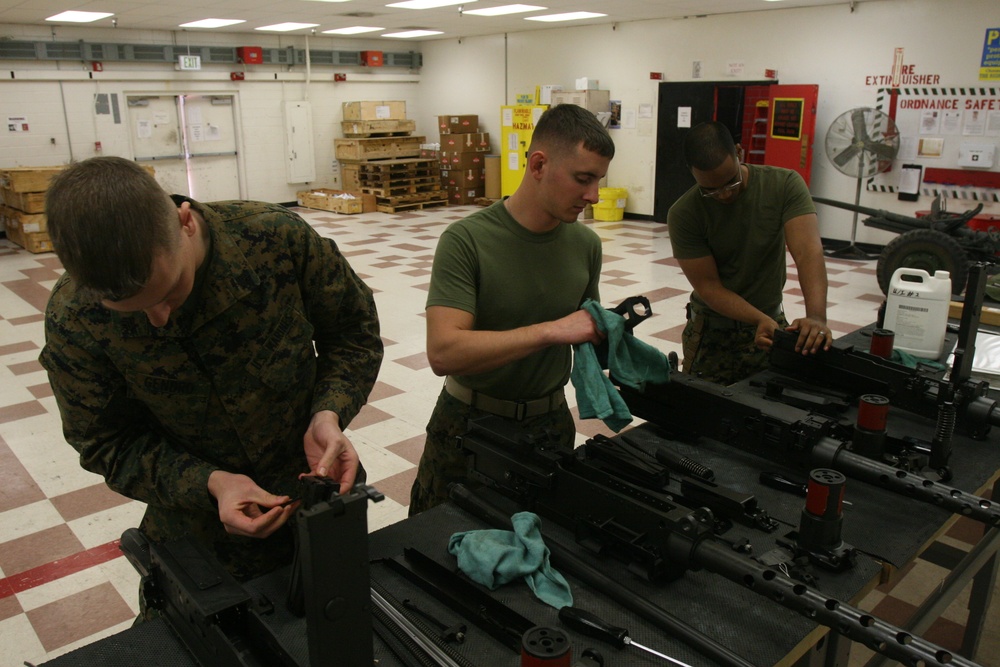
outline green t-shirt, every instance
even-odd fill
[[[441,236],[435,253],[427,306],[446,306],[472,313],[476,330],[503,331],[561,318],[577,310],[586,298],[599,299],[599,281],[602,262],[601,241],[594,231],[580,223],[564,223],[546,233],[533,233],[516,222],[500,201],[449,226]],[[529,400],[549,394],[565,385],[571,371],[571,350],[569,344],[550,347],[492,371],[456,378],[464,385],[494,397],[509,400]]]
[[[695,259],[711,255],[715,259],[723,286],[739,295],[755,307],[765,312],[773,312],[781,302],[786,276],[784,225],[789,219],[816,212],[811,196],[801,176],[795,171],[776,167],[747,165],[749,172],[747,187],[733,203],[722,203],[710,197],[701,196],[698,186],[694,186],[677,200],[668,212],[668,226],[674,257],[678,259]],[[695,292],[691,299],[702,308],[708,308]]]

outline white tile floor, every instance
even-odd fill
[[[125,528],[136,525],[143,511],[141,504],[110,493],[99,478],[80,469],[75,452],[62,440],[57,409],[37,357],[43,343],[42,314],[49,290],[62,269],[53,254],[32,255],[0,239],[0,647],[0,667],[43,661],[128,627],[136,610],[137,575],[117,550],[116,541]],[[377,386],[349,432],[369,472],[369,481],[387,495],[387,501],[369,506],[369,522],[373,530],[405,518],[409,489],[422,446],[424,427],[442,383],[428,368],[424,351],[424,300],[435,243],[447,224],[466,215],[476,207],[446,207],[395,214],[340,215],[305,209],[297,210],[325,236],[334,237],[355,268],[375,291],[387,350]],[[631,295],[643,294],[650,298],[655,316],[635,330],[638,336],[665,352],[678,351],[689,286],[672,258],[665,226],[649,221],[588,222],[604,240],[603,302],[610,306]],[[840,335],[872,322],[881,299],[872,263],[828,259],[830,327]],[[802,314],[801,292],[797,288],[794,266],[790,266],[785,306],[791,318]],[[608,430],[600,422],[578,421],[578,442]],[[996,651],[984,651],[984,665],[999,664]],[[883,603],[892,591],[874,593],[870,604]],[[960,609],[952,613],[955,626],[964,622]],[[1000,635],[995,616],[988,637]]]

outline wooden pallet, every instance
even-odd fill
[[[386,204],[377,204],[377,211],[385,213],[395,213],[407,210],[421,210],[425,208],[448,205],[447,199],[435,200],[394,205]]]
[[[397,179],[382,184],[368,185],[362,179],[362,192],[372,194],[381,197],[391,197],[396,195],[411,194],[442,190],[440,180],[436,175],[411,179]]]
[[[359,175],[363,175],[371,178],[380,177],[406,176],[419,174],[436,172],[440,170],[438,160],[427,158],[416,158],[412,159],[389,159],[373,162],[358,162]]]
[[[344,136],[350,138],[405,136],[415,131],[415,120],[407,119],[400,120],[399,119],[387,120],[349,121],[341,122]]]

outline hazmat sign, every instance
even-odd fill
[[[981,80],[989,80],[1000,81],[1000,27],[986,29],[979,78]]]

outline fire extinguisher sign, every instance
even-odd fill
[[[1000,27],[986,29],[979,78],[981,80],[989,80],[1000,81]]]

